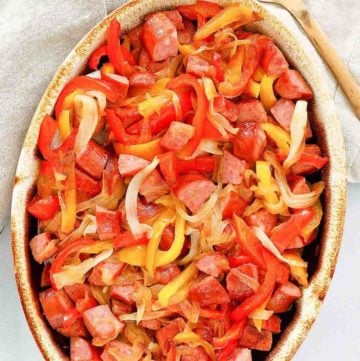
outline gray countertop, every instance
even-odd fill
[[[335,361],[339,360],[350,361],[360,361],[360,339],[359,335],[360,315],[360,279],[359,275],[360,253],[360,185],[349,185],[348,204],[343,242],[337,267],[330,290],[318,318],[303,345],[293,360],[298,361]],[[0,333],[0,361],[39,361],[43,359],[32,337],[24,317],[16,290],[12,264],[9,229],[8,225],[0,236]]]

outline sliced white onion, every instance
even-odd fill
[[[210,100],[209,105],[209,109],[207,114],[207,118],[216,128],[224,137],[228,137],[228,133],[235,135],[238,133],[239,129],[232,126],[226,117],[225,117],[221,114],[215,111],[214,106],[214,100]]]
[[[125,204],[126,218],[130,229],[132,233],[135,238],[139,238],[146,234],[148,238],[150,238],[153,230],[151,226],[144,224],[140,223],[138,216],[137,206],[138,196],[139,190],[142,183],[151,172],[156,168],[159,163],[159,160],[156,156],[151,163],[137,173],[131,180],[128,186],[125,199]]]
[[[287,182],[286,176],[274,153],[269,151],[265,151],[264,156],[265,160],[269,162],[274,168],[274,172],[275,178],[279,187],[282,197],[286,205],[291,208],[295,209],[299,209],[309,207],[313,205],[317,201],[321,194],[324,189],[325,185],[323,181],[320,181],[312,185],[312,191],[307,193],[301,194],[296,194],[292,193]]]
[[[94,267],[108,258],[112,255],[113,251],[114,250],[110,249],[103,252],[92,258],[86,260],[77,265],[69,265],[63,266],[62,271],[58,272],[53,275],[54,282],[57,289],[61,289],[65,286],[73,285],[79,283],[83,283],[86,273],[90,271]]]
[[[173,311],[165,310],[159,310],[161,311],[149,312],[145,312],[143,315],[142,320],[150,320],[157,319],[165,317],[169,317],[175,313]],[[120,316],[119,319],[122,321],[136,321],[137,317],[137,312],[133,312],[135,313],[125,314]]]
[[[102,116],[106,107],[106,97],[104,93],[100,91],[90,90],[92,91],[87,91],[86,94],[96,99],[98,107],[98,112],[100,117]]]
[[[252,229],[255,235],[260,241],[264,247],[270,251],[273,255],[281,261],[288,264],[289,265],[297,267],[307,267],[307,263],[304,261],[299,261],[291,259],[289,259],[283,256],[278,249],[274,244],[272,241],[265,233],[261,228],[257,227],[252,227]]]
[[[203,138],[205,139],[202,139],[199,145],[195,151],[192,156],[184,158],[185,160],[189,160],[194,159],[205,154],[223,155],[223,152],[221,148],[220,150],[221,142],[213,140],[214,139]]]
[[[84,150],[92,137],[96,128],[99,118],[98,114],[98,110],[96,101],[91,97],[87,95],[79,94],[74,97],[74,108],[76,113],[79,118],[80,125],[79,126],[75,141],[75,145],[74,147],[76,155],[80,155]]]
[[[77,212],[82,212],[82,211],[95,209],[96,206],[101,206],[109,210],[114,210],[117,206],[124,193],[124,186],[122,181],[119,181],[111,195],[110,195],[106,186],[106,182],[104,180],[101,193],[94,197],[90,199],[77,204]]]
[[[86,214],[83,219],[79,227],[77,228],[60,242],[60,245],[63,247],[70,242],[81,237],[85,236],[89,234],[95,234],[97,231],[96,217],[95,216],[90,214]]]
[[[200,231],[197,229],[192,229],[188,231],[190,232],[186,232],[186,234],[190,234],[191,245],[189,251],[186,256],[181,259],[178,263],[180,265],[185,265],[193,261],[200,251]]]
[[[283,163],[283,167],[286,169],[290,168],[292,165],[298,161],[302,154],[305,146],[305,131],[307,127],[308,114],[307,113],[307,101],[297,101],[292,118],[290,126],[290,132],[291,140],[289,153]]]

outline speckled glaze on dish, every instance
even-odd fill
[[[326,83],[317,69],[307,56],[298,42],[282,24],[254,0],[240,0],[239,2],[252,7],[264,14],[264,20],[251,27],[252,30],[271,36],[294,66],[299,69],[313,90],[315,95],[312,107],[313,118],[312,127],[321,148],[330,159],[330,163],[323,172],[322,177],[327,182],[323,199],[325,211],[320,243],[318,260],[308,288],[304,290],[303,296],[298,302],[294,316],[267,358],[270,361],[280,361],[291,360],[307,334],[317,315],[328,289],[335,267],[342,236],[346,202],[346,178],[345,155],[341,128],[336,116],[334,103],[328,91]],[[69,80],[83,71],[88,58],[92,51],[104,42],[107,28],[111,19],[115,17],[120,20],[124,30],[128,30],[140,23],[144,15],[150,12],[172,8],[180,4],[192,3],[194,1],[182,0],[133,0],[117,9],[89,32],[71,52],[55,75],[42,98],[33,118],[24,142],[17,169],[13,193],[11,224],[14,265],[17,284],[24,311],[32,333],[46,361],[68,360],[59,346],[41,313],[32,275],[32,270],[28,242],[31,235],[29,216],[26,212],[26,205],[33,193],[39,167],[39,161],[37,157],[36,145],[40,124],[45,114],[52,113],[57,96],[63,87]],[[236,1],[218,1],[223,4]]]

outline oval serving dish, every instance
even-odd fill
[[[335,268],[337,256],[341,243],[346,201],[346,172],[344,147],[340,125],[336,117],[335,105],[318,70],[308,58],[298,42],[281,23],[254,0],[239,0],[242,4],[250,6],[264,14],[264,20],[253,25],[250,29],[269,36],[278,45],[295,68],[299,69],[315,94],[315,98],[311,105],[312,119],[312,127],[318,143],[330,160],[329,164],[322,173],[322,177],[326,184],[323,197],[324,211],[324,219],[319,242],[307,256],[317,261],[310,262],[312,274],[309,287],[303,290],[303,296],[298,302],[291,319],[286,320],[287,326],[266,360],[290,360],[303,341],[318,313],[329,286]],[[151,12],[172,8],[180,4],[192,3],[192,1],[154,0],[133,0],[117,9],[89,32],[72,51],[56,73],[39,104],[28,130],[18,164],[13,194],[11,223],[13,252],[15,272],[18,289],[26,317],[34,337],[45,359],[50,361],[67,360],[59,341],[49,328],[40,311],[37,288],[40,271],[30,258],[28,242],[36,230],[36,225],[31,220],[26,211],[26,205],[34,192],[39,166],[36,145],[40,124],[45,114],[51,114],[58,95],[65,84],[75,76],[83,72],[90,54],[105,41],[106,32],[111,19],[116,18],[120,21],[125,32],[140,23],[145,15]],[[218,1],[223,4],[234,2],[234,1]]]

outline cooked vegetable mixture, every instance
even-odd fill
[[[89,74],[76,77],[66,84],[57,99],[54,116],[46,115],[40,127],[38,146],[41,157],[37,191],[26,210],[38,220],[39,233],[29,242],[34,259],[43,266],[39,298],[44,315],[52,328],[70,339],[70,357],[72,361],[152,361],[250,361],[252,350],[270,351],[273,335],[281,332],[281,313],[287,312],[308,284],[307,264],[302,258],[303,248],[315,240],[322,217],[322,207],[319,198],[324,188],[324,182],[310,183],[306,176],[320,170],[328,160],[313,141],[307,111],[313,93],[301,74],[290,67],[283,54],[269,37],[244,30],[243,26],[261,19],[261,14],[239,4],[232,4],[223,8],[213,2],[199,1],[195,4],[149,14],[140,25],[123,35],[118,20],[110,22],[106,43],[93,52],[88,62]]]

